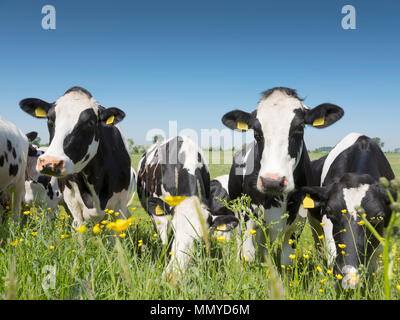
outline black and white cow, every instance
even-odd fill
[[[350,133],[340,141],[330,153],[319,161],[316,169],[320,172],[320,186],[304,187],[300,189],[312,199],[314,208],[311,212],[313,217],[313,228],[319,235],[323,234],[329,251],[328,258],[330,264],[334,263],[334,273],[345,275],[341,283],[345,288],[354,287],[358,282],[357,268],[361,265],[366,265],[371,272],[376,266],[376,257],[379,250],[378,246],[379,242],[364,225],[357,210],[358,207],[362,207],[368,219],[378,232],[382,236],[391,216],[390,199],[386,191],[379,183],[379,178],[384,177],[390,180],[394,179],[394,174],[387,159],[381,149],[372,139],[358,133]],[[396,198],[394,192],[392,197]]]
[[[294,247],[288,242],[294,235],[298,221],[306,217],[306,211],[302,209],[298,215],[299,207],[291,198],[292,192],[298,187],[312,185],[310,161],[303,138],[305,125],[311,125],[317,128],[324,128],[330,126],[342,117],[344,112],[341,108],[333,104],[325,103],[311,109],[306,107],[293,89],[282,87],[279,87],[264,91],[256,109],[251,113],[238,110],[231,111],[223,116],[222,121],[226,126],[234,130],[245,131],[253,128],[255,140],[245,148],[235,154],[229,177],[229,194],[232,200],[243,194],[250,196],[253,209],[261,208],[265,222],[269,227],[269,239],[273,242],[281,231],[284,235],[284,241],[282,246],[281,263],[286,265],[291,263],[289,256],[294,253]],[[242,256],[245,260],[253,261],[255,257],[255,248],[248,229],[257,229],[255,222],[245,217],[247,229],[244,233],[244,240]],[[256,238],[258,242],[263,240],[259,231]],[[289,217],[283,216],[288,211]]]
[[[0,203],[4,210],[6,206],[10,205],[15,220],[18,220],[22,201],[25,191],[25,178],[29,145],[27,136],[18,128],[12,123],[7,121],[0,117]]]
[[[41,205],[46,208],[50,208],[52,210],[57,209],[58,205],[62,199],[62,194],[60,188],[59,190],[58,178],[54,176],[48,176],[40,173],[37,169],[37,161],[39,157],[44,154],[48,147],[38,147],[31,144],[32,141],[36,138],[37,134],[35,131],[27,134],[28,139],[30,143],[28,157],[25,181],[25,193],[23,203],[30,205]]]
[[[210,184],[209,170],[202,152],[193,141],[184,136],[178,136],[161,143],[157,143],[148,149],[139,162],[138,167],[137,189],[139,198],[144,209],[149,213],[164,246],[168,243],[168,227],[172,226],[173,238],[171,249],[172,255],[166,270],[167,274],[185,271],[190,259],[190,253],[193,247],[193,240],[201,238],[205,231],[209,231],[210,221],[210,213],[208,207]]]
[[[37,167],[39,173],[57,177],[65,204],[74,218],[73,225],[78,226],[85,221],[97,221],[105,215],[105,208],[121,211],[126,217],[128,213],[127,206],[131,192],[131,161],[125,139],[120,129],[117,125],[125,116],[124,112],[117,108],[105,108],[98,103],[87,90],[80,87],[73,87],[65,92],[57,101],[50,103],[34,98],[23,99],[20,103],[20,107],[26,112],[36,118],[46,118],[50,136],[50,144],[45,153],[38,158]]]
[[[236,228],[239,222],[234,213],[226,207],[223,204],[219,199],[223,199],[228,202],[231,200],[229,196],[228,185],[229,179],[229,174],[218,176],[210,181],[210,195],[209,208],[211,213],[212,223],[212,231],[214,231],[217,237],[220,236],[224,236],[228,240],[230,240],[232,231]]]

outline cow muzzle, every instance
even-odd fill
[[[264,193],[282,193],[287,186],[288,185],[286,176],[280,177],[278,175],[272,174],[266,174],[264,177],[260,176],[260,184],[261,188]]]
[[[37,167],[39,172],[43,174],[54,176],[59,176],[63,174],[65,170],[65,164],[64,160],[49,156],[42,156],[38,158]]]

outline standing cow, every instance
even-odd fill
[[[174,238],[171,247],[171,259],[166,270],[168,274],[179,272],[184,272],[189,262],[194,240],[201,238],[210,226],[210,213],[208,209],[208,204],[210,188],[210,180],[208,166],[201,151],[194,142],[184,136],[178,136],[160,144],[155,144],[144,154],[138,165],[138,174],[137,187],[138,195],[142,205],[150,215],[155,227],[158,231],[161,240],[164,245],[168,243],[168,229],[171,225]]]
[[[384,177],[390,180],[394,179],[394,174],[387,159],[381,149],[372,139],[358,133],[351,133],[342,139],[328,155],[317,161],[315,170],[319,173],[320,181],[319,186],[301,188],[304,193],[303,197],[308,193],[307,200],[313,217],[311,221],[313,229],[319,235],[324,234],[328,250],[328,260],[330,264],[334,262],[334,273],[344,275],[342,285],[346,288],[356,286],[359,280],[357,270],[360,265],[366,265],[371,272],[376,266],[376,258],[379,251],[379,242],[364,225],[357,210],[358,206],[363,208],[367,218],[382,237],[391,217],[390,199],[386,191],[379,183],[379,178]],[[396,199],[397,194],[393,193],[392,198]]]
[[[87,90],[80,87],[73,87],[65,92],[57,101],[50,103],[34,98],[23,99],[20,103],[20,108],[35,118],[46,118],[50,136],[50,144],[45,153],[38,158],[37,169],[42,174],[58,177],[64,201],[74,219],[73,224],[76,228],[85,221],[99,221],[105,214],[104,209],[121,210],[124,215],[128,215],[127,205],[131,191],[131,161],[124,136],[117,124],[125,117],[125,113],[117,108],[105,108],[98,103]]]
[[[0,117],[0,205],[6,207],[10,201],[13,216],[15,220],[18,220],[21,206],[25,190],[25,178],[29,146],[28,139],[25,134],[12,123],[5,120]]]
[[[238,110],[231,111],[223,116],[222,121],[228,128],[241,131],[253,129],[255,141],[242,150],[235,154],[229,178],[229,194],[232,200],[243,194],[249,195],[252,200],[252,208],[258,211],[257,207],[261,208],[266,225],[274,224],[269,228],[269,238],[272,243],[281,231],[284,235],[284,241],[282,247],[281,264],[290,264],[289,255],[294,254],[294,247],[289,242],[296,230],[296,225],[299,219],[305,218],[306,214],[302,210],[301,217],[297,214],[299,207],[292,198],[293,191],[300,186],[312,185],[310,161],[303,138],[305,125],[311,125],[317,128],[324,128],[330,126],[342,117],[344,112],[340,107],[328,103],[322,104],[312,109],[306,107],[293,89],[283,87],[279,87],[264,91],[256,109],[251,113]],[[244,217],[246,224],[245,239],[242,256],[249,261],[253,261],[255,257],[255,250],[252,240],[249,236],[249,229],[257,229],[255,222]],[[257,242],[263,241],[259,236],[257,232]],[[282,217],[287,210],[289,217]]]

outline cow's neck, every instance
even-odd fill
[[[311,185],[312,178],[311,163],[306,146],[304,140],[301,141],[303,141],[303,145],[300,159],[293,173],[294,177],[294,181],[296,189],[303,186],[307,186]]]

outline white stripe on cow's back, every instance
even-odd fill
[[[322,186],[329,170],[332,164],[337,157],[345,150],[352,146],[357,140],[361,135],[360,133],[350,133],[341,140],[329,153],[324,163],[321,176],[321,186]]]

